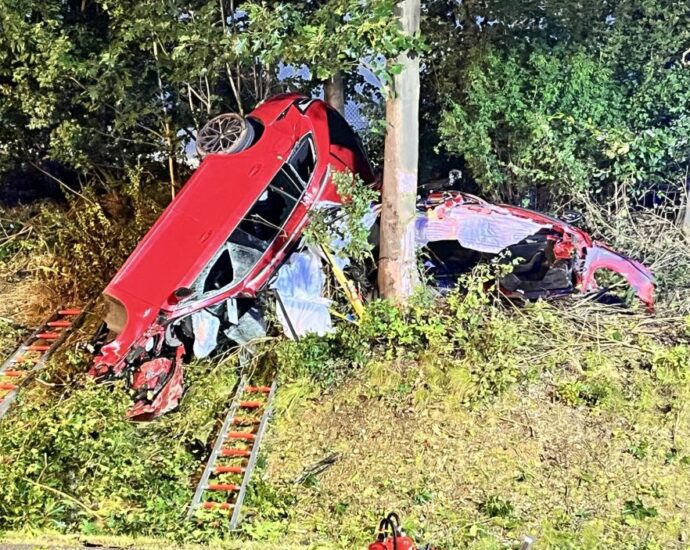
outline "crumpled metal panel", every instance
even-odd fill
[[[234,325],[225,330],[224,333],[228,338],[240,345],[245,345],[252,341],[266,336],[266,323],[258,309],[256,307],[252,307],[238,319],[238,325]]]
[[[416,239],[418,246],[423,246],[430,242],[446,240],[456,240],[465,248],[482,252],[497,254],[509,246],[515,244],[545,228],[549,229],[550,225],[543,224],[524,218],[515,216],[506,211],[502,212],[497,206],[490,209],[480,209],[475,205],[460,204],[447,210],[442,218],[437,216],[433,210],[419,214],[416,221]]]
[[[139,400],[127,413],[127,417],[138,420],[150,420],[176,408],[184,391],[183,380],[182,359],[185,349],[181,346],[176,349],[176,354],[173,359],[165,358],[157,358],[140,365],[133,377],[132,386],[134,390],[147,390],[147,398]],[[148,394],[152,394],[149,398]]]
[[[636,293],[639,298],[651,313],[654,309],[654,279],[650,270],[644,265],[613,250],[603,243],[595,241],[592,247],[587,247],[582,273],[582,292],[591,292],[597,290],[598,286],[595,277],[596,272],[601,269],[609,270],[617,273],[624,277],[630,286]]]
[[[331,301],[323,296],[323,292],[325,277],[320,256],[310,248],[300,252],[293,253],[289,259],[279,270],[277,278],[271,286],[278,293],[280,300],[276,307],[277,315],[286,335],[293,339],[311,333],[319,335],[324,335],[332,331],[331,317],[328,309]]]
[[[217,338],[220,325],[220,319],[206,310],[202,309],[192,315],[192,322],[194,337],[193,351],[196,358],[206,358],[217,346]]]

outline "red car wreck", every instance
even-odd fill
[[[97,352],[90,372],[95,377],[126,376],[134,393],[134,405],[127,415],[145,421],[175,408],[183,393],[182,359],[207,356],[221,343],[243,344],[266,334],[259,298],[270,290],[280,306],[276,313],[288,336],[330,330],[329,301],[320,294],[323,288],[322,257],[300,241],[311,210],[325,206],[337,209],[342,202],[331,176],[337,171],[350,171],[369,184],[375,180],[356,135],[341,116],[322,101],[287,93],[265,101],[244,119],[236,115],[221,115],[207,124],[197,135],[197,148],[206,158],[103,291],[108,313],[95,339]],[[593,240],[587,233],[562,221],[518,207],[493,205],[473,196],[455,191],[431,194],[419,203],[415,236],[440,287],[452,285],[460,274],[482,260],[506,251],[519,263],[499,283],[505,295],[532,298],[598,291],[594,274],[604,268],[622,275],[651,311],[653,307],[653,277],[646,267]]]
[[[622,276],[649,310],[654,311],[654,281],[650,270],[640,263],[613,250],[605,244],[594,240],[584,231],[565,222],[541,213],[510,205],[494,205],[472,195],[452,191],[443,193],[433,193],[420,203],[416,226],[416,243],[425,250],[429,258],[428,265],[441,286],[446,282],[453,283],[457,276],[487,257],[507,252],[510,258],[518,260],[511,273],[500,280],[501,291],[508,296],[521,296],[527,298],[552,297],[571,293],[577,290],[582,293],[593,293],[599,289],[594,275],[600,270],[609,270]]]
[[[211,350],[204,342],[222,336],[240,343],[260,331],[261,320],[250,299],[269,281],[301,237],[311,207],[320,203],[340,204],[331,176],[334,171],[352,171],[369,183],[374,177],[354,133],[338,113],[321,101],[287,93],[267,100],[245,118],[225,114],[209,122],[199,133],[196,146],[207,156],[176,198],[168,206],[103,292],[108,309],[100,334],[102,344],[90,371],[95,377],[128,375],[135,394],[135,405],[128,416],[144,419],[151,418],[175,408],[183,392],[181,362],[185,349],[193,346],[196,356],[205,356]],[[232,328],[219,335],[221,320]]]

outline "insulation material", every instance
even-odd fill
[[[478,209],[476,205],[466,205],[462,204],[447,210],[443,218],[438,218],[433,210],[419,214],[416,223],[416,238],[418,246],[423,246],[430,242],[446,240],[456,240],[465,248],[482,252],[497,254],[509,246],[519,242],[527,237],[536,233],[541,229],[551,227],[528,219],[514,216],[495,207],[489,210],[485,209]]]
[[[202,309],[192,315],[192,322],[194,337],[193,351],[196,358],[205,358],[216,348],[218,332],[220,325],[220,320],[215,316],[206,310]]]
[[[277,291],[280,299],[276,309],[278,319],[283,327],[285,334],[292,339],[311,333],[322,335],[329,333],[332,329],[331,317],[328,308],[331,302],[323,296],[324,281],[325,277],[320,257],[313,250],[307,250],[292,254],[290,258],[279,270],[277,278],[271,287]]]

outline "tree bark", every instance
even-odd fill
[[[419,282],[416,261],[415,225],[418,170],[419,138],[419,57],[413,52],[400,55],[396,62],[403,67],[400,74],[394,75],[391,88],[388,92],[386,107],[387,131],[385,141],[381,225],[381,239],[378,276],[379,288],[382,296],[398,303],[405,303]],[[397,10],[404,32],[410,36],[419,31],[420,0],[402,0],[398,3]]]
[[[325,101],[334,108],[342,115],[344,116],[345,97],[344,84],[342,73],[338,71],[332,77],[325,81],[324,86],[324,93]]]

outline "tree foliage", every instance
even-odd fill
[[[459,18],[473,29],[463,39],[469,47],[457,69],[449,68],[452,56],[434,59],[433,68],[451,77],[436,88],[441,104],[439,139],[442,149],[465,160],[470,172],[483,191],[515,202],[531,187],[537,187],[545,198],[570,198],[577,191],[591,191],[606,197],[619,187],[638,193],[660,183],[682,186],[688,169],[690,122],[685,111],[690,99],[690,69],[683,64],[682,55],[690,44],[690,8],[685,4],[649,0],[632,2],[578,3],[554,2],[530,9],[530,2],[522,17],[501,2],[469,3]],[[456,32],[447,41],[460,40]]]
[[[393,55],[407,44],[390,18],[392,0],[342,0],[271,3],[227,0],[217,2],[104,0],[37,3],[33,0],[0,1],[0,118],[4,122],[0,130],[0,171],[50,159],[89,175],[103,171],[120,172],[137,165],[158,173],[167,156],[183,162],[182,147],[208,118],[223,111],[245,112],[270,94],[299,86],[309,93],[315,84],[339,70],[351,71],[363,59],[374,59],[377,54]],[[286,64],[294,67],[309,66],[298,78],[278,78],[280,68]],[[379,74],[385,73],[385,65],[371,63]]]
[[[180,183],[185,167],[183,147],[208,118],[222,111],[247,111],[269,94],[288,89],[310,92],[338,70],[351,76],[364,66],[385,82],[398,68],[384,61],[417,44],[401,36],[393,14],[394,0],[305,0],[273,2],[254,0],[185,1],[77,0],[38,3],[34,0],[0,0],[0,173],[31,165],[47,169],[50,160],[86,176],[125,175],[134,165],[167,180],[166,162],[172,158]],[[690,9],[686,3],[657,0],[547,1],[468,0],[462,3],[432,0],[423,3],[421,91],[421,174],[424,179],[456,167],[465,168],[466,181],[484,193],[518,202],[529,188],[538,187],[543,203],[553,198],[568,199],[578,190],[596,191],[603,197],[622,187],[637,192],[662,183],[680,187],[686,178],[690,122],[685,111],[690,99],[690,69],[681,58],[690,46]],[[377,101],[365,101],[363,111],[370,112]]]

